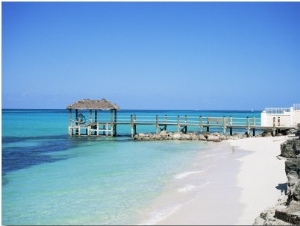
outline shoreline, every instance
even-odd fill
[[[225,161],[221,161],[218,166],[213,168],[208,174],[211,181],[207,186],[204,186],[194,199],[174,211],[163,219],[155,223],[161,225],[174,225],[181,224],[185,225],[220,224],[246,225],[253,224],[256,217],[266,208],[275,205],[282,192],[283,186],[287,181],[284,169],[284,160],[280,160],[276,157],[280,154],[280,144],[287,140],[288,136],[281,136],[277,137],[256,137],[234,140],[228,140],[216,144],[222,147],[231,149],[233,155],[226,155]]]

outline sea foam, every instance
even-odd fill
[[[175,179],[181,179],[187,177],[191,175],[202,173],[210,168],[206,168],[208,169],[197,171],[191,171],[180,173],[174,176]]]

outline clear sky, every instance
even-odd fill
[[[2,2],[2,108],[64,108],[75,101],[86,98],[93,99],[105,98],[117,104],[123,109],[188,109],[211,110],[260,110],[266,107],[289,107],[294,103],[300,103],[300,2],[269,2],[265,3],[259,2],[147,2],[91,2],[87,3],[79,2]]]

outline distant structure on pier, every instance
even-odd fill
[[[67,110],[69,110],[69,125],[68,127],[69,135],[83,135],[81,134],[90,135],[98,135],[101,133],[105,133],[106,135],[110,134],[110,135],[115,137],[116,133],[117,111],[120,109],[119,106],[110,102],[105,99],[97,100],[83,99],[72,104],[66,107]],[[110,111],[111,113],[110,121],[103,122],[99,122],[98,117],[98,111]],[[83,114],[78,112],[79,110],[84,111],[89,111],[89,119],[87,120]],[[75,110],[75,118],[73,118],[72,114],[72,110]],[[94,116],[92,115],[94,111]]]
[[[287,127],[297,127],[297,124],[300,124],[300,104],[294,104],[292,107],[288,108],[266,108],[261,114],[261,126],[272,126],[275,124],[276,127],[284,126]]]

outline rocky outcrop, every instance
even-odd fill
[[[300,152],[300,140],[299,140],[293,139],[295,140],[289,140],[282,144],[281,145],[281,156],[285,157],[286,158],[297,158],[299,156]]]
[[[149,133],[147,134],[141,133],[134,135],[134,139],[137,140],[147,141],[150,140],[183,140],[206,141],[219,142],[223,140],[234,139],[239,139],[247,137],[247,135],[237,134],[233,134],[233,136],[221,134],[216,132],[217,133],[202,132],[204,133],[197,134],[196,132],[192,133],[173,132],[161,131],[161,132],[157,134],[153,134]]]
[[[281,225],[300,224],[300,155],[300,139],[294,139],[287,141],[281,145],[281,157],[286,157],[285,166],[285,170],[287,177],[287,187],[285,193],[279,198],[278,203],[275,207],[272,207],[264,211],[255,219],[254,224],[257,225]]]

